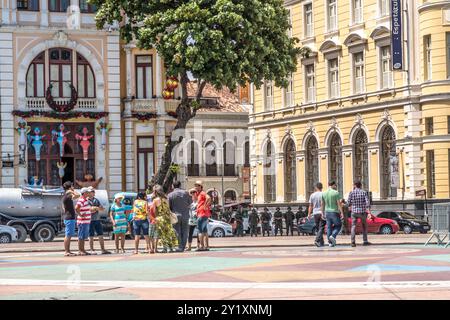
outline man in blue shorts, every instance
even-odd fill
[[[64,242],[65,256],[74,256],[77,254],[70,252],[70,246],[71,238],[75,236],[76,216],[74,205],[74,200],[77,200],[80,196],[73,188],[72,182],[68,181],[63,184],[65,192],[62,200],[63,208],[63,212],[64,212],[63,216],[65,228],[65,235]]]
[[[89,200],[91,207],[91,220],[89,229],[90,231],[89,239],[91,254],[96,255],[94,247],[94,241],[96,234],[98,237],[102,254],[111,254],[111,252],[106,250],[103,237],[103,226],[101,222],[100,217],[99,211],[104,209],[101,204],[99,200],[95,196],[95,190],[92,186],[88,188],[90,195]]]

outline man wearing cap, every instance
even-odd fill
[[[198,220],[199,247],[196,251],[209,251],[209,244],[208,231],[207,226],[208,228],[208,222],[211,215],[211,198],[203,189],[203,185],[202,181],[196,181],[194,186],[197,192],[198,196],[197,214]]]
[[[102,254],[108,254],[112,253],[108,251],[105,248],[103,236],[103,226],[100,220],[99,210],[104,210],[99,200],[95,196],[95,189],[91,185],[88,189],[90,194],[89,197],[89,202],[91,206],[91,221],[89,229],[89,238],[90,248],[91,252],[90,253],[95,255],[96,253],[94,249],[94,239],[97,234],[100,244]]]
[[[85,249],[85,240],[87,240],[89,236],[89,230],[91,219],[91,209],[92,207],[89,201],[90,192],[88,188],[81,188],[81,197],[79,198],[75,207],[75,210],[77,214],[78,238],[79,251],[79,255],[90,255]]]

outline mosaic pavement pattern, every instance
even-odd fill
[[[150,255],[146,254],[75,257],[65,258],[59,253],[32,253],[0,254],[0,299],[51,299],[55,300],[76,299],[132,299],[335,299],[450,299],[450,249],[409,245],[360,247],[340,246],[334,248],[296,247],[276,248],[252,248],[218,249],[208,252],[194,252]]]

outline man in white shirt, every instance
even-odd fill
[[[323,236],[325,228],[326,222],[322,210],[322,191],[323,187],[322,183],[318,182],[315,187],[315,191],[310,197],[309,204],[308,219],[314,217],[315,225],[317,232],[316,238],[314,244],[318,247],[324,246],[324,241]]]

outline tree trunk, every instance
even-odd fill
[[[182,137],[177,141],[173,141],[171,140],[167,142],[164,154],[163,153],[161,164],[157,172],[149,183],[149,191],[157,184],[163,186],[165,192],[167,192],[172,184],[174,176],[174,172],[171,172],[170,168],[173,164],[172,159],[172,150],[182,141]],[[174,132],[178,129],[185,129],[189,120],[193,118],[196,114],[196,110],[192,108],[188,97],[187,86],[189,79],[186,73],[185,73],[180,76],[181,94],[181,104],[176,108],[177,122],[174,128]],[[199,102],[206,83],[199,81],[197,90],[196,101]]]

